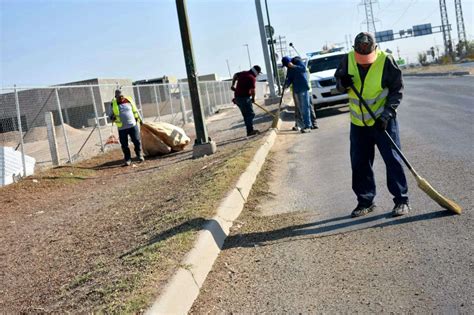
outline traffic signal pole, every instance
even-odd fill
[[[216,152],[216,144],[208,136],[207,129],[205,123],[203,111],[200,100],[199,93],[197,75],[195,67],[192,43],[187,13],[186,0],[176,0],[176,4],[182,43],[188,81],[195,127],[196,133],[196,138],[193,150],[193,157],[198,158],[203,156],[212,154]]]

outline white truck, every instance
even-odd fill
[[[335,72],[343,56],[348,55],[340,48],[327,51],[321,51],[308,54],[308,58],[306,61],[306,65],[310,73],[310,80],[312,89],[311,98],[311,103],[315,109],[342,103],[347,103],[348,99],[347,93],[340,93],[336,88]]]

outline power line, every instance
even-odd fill
[[[411,0],[410,2],[399,18],[397,19],[395,23],[393,23],[391,28],[395,28],[393,27],[402,19],[409,9],[417,0]]]

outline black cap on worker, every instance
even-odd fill
[[[375,61],[376,57],[376,47],[377,47],[374,36],[368,32],[360,32],[356,37],[354,43],[355,58],[357,63],[362,64],[371,64]]]

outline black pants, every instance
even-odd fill
[[[119,130],[119,138],[124,156],[124,160],[126,161],[131,160],[131,154],[128,143],[128,137],[129,135],[131,140],[134,145],[134,150],[136,154],[137,157],[141,155],[141,144],[140,133],[138,125],[135,125],[135,126],[127,129]]]
[[[253,125],[253,120],[255,116],[255,115],[250,97],[235,97],[235,102],[236,104],[239,108],[242,114],[246,128],[247,132],[247,134],[253,131],[254,130]]]
[[[392,147],[384,131],[377,130],[375,127],[362,127],[351,124],[350,135],[350,150],[352,170],[352,188],[357,197],[359,205],[368,206],[372,204],[376,194],[376,189],[373,169],[372,168],[374,160],[375,150],[375,145],[377,146],[386,166],[386,173],[388,190],[394,196],[393,200],[395,204],[404,203],[408,202],[408,187],[402,164],[402,160],[398,154]],[[387,131],[400,148],[400,143],[398,125],[396,119],[391,119],[388,125]]]

